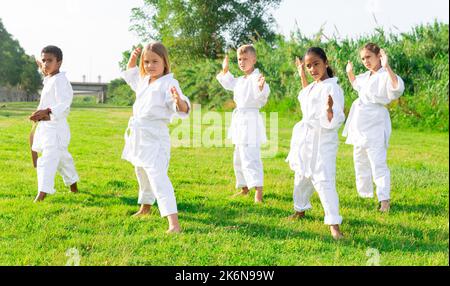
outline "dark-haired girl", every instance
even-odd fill
[[[314,47],[308,50],[303,61],[297,60],[297,65],[303,78],[301,83],[306,83],[304,68],[313,76],[314,82],[308,85],[304,84],[298,98],[300,102],[303,116],[302,120],[294,126],[290,152],[287,160],[295,173],[294,192],[294,204],[295,214],[289,218],[294,219],[304,218],[306,210],[311,209],[310,199],[315,189],[318,193],[325,213],[325,224],[330,225],[331,234],[335,240],[343,237],[339,227],[342,222],[342,218],[339,213],[339,201],[335,183],[336,167],[336,156],[338,148],[338,129],[345,120],[343,91],[337,83],[338,79],[334,76],[325,53],[321,48]]]

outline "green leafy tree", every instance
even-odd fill
[[[145,0],[144,6],[132,10],[132,25],[131,30],[136,32],[143,41],[156,40],[162,41],[171,51],[178,58],[201,56],[214,59],[224,52],[227,47],[236,47],[244,43],[262,38],[270,42],[276,37],[272,29],[274,20],[270,13],[271,9],[277,8],[282,0],[149,0]]]
[[[25,52],[17,40],[16,40],[7,32],[0,18],[0,85],[3,86],[17,87],[25,91],[29,94],[36,93],[41,84],[41,77],[38,72],[34,58],[25,54]]]

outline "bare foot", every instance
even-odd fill
[[[132,216],[135,217],[140,217],[149,215],[151,210],[151,206],[149,205],[142,205],[139,211]]]
[[[256,188],[255,199],[255,203],[259,204],[263,202],[263,189],[261,188]]]
[[[165,232],[168,234],[176,234],[181,232],[181,230],[178,219],[178,214],[176,213],[174,214],[168,215],[167,217],[169,225],[169,229]]]
[[[77,183],[75,183],[70,186],[70,191],[73,193],[78,193]]]
[[[288,217],[288,220],[293,221],[297,220],[302,219],[305,217],[305,213],[307,212],[304,211],[302,212],[297,212],[294,214]]]
[[[340,230],[339,225],[331,225],[330,228],[331,234],[333,238],[333,239],[338,240],[342,239],[344,236],[342,232]]]
[[[249,193],[249,189],[246,187],[244,187],[240,192],[233,195],[232,198],[240,197],[243,196],[247,196]]]
[[[34,203],[45,201],[44,200],[47,194],[43,192],[39,192],[39,193],[36,197],[34,201]]]
[[[380,206],[381,204],[379,211],[383,213],[388,213],[390,210],[390,201],[388,200],[384,200],[386,201],[381,201]]]
[[[181,228],[179,227],[171,227],[173,228],[169,228],[166,232],[166,234],[177,234],[181,233]]]

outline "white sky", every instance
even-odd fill
[[[120,71],[118,64],[122,57],[122,52],[138,42],[134,34],[129,32],[131,8],[141,6],[144,0],[0,0],[0,17],[9,33],[17,39],[28,54],[38,56],[42,47],[51,44],[61,47],[65,57],[63,67],[72,81],[81,81],[84,74],[88,81],[97,81],[100,74],[103,82],[119,77]],[[436,19],[449,23],[449,0],[298,0],[284,0],[274,15],[278,24],[277,31],[287,35],[293,30],[296,20],[303,34],[311,35],[317,32],[323,24],[327,35],[332,35],[337,27],[341,37],[355,37],[359,35],[372,33],[376,26],[372,16],[374,12],[379,24],[389,30],[407,32],[416,24],[432,22]]]

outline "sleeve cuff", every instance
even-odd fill
[[[360,88],[358,84],[356,78],[355,80],[352,84],[352,88],[356,91],[359,92]]]
[[[188,107],[188,111],[187,112],[183,112],[179,111],[176,105],[175,103],[175,110],[180,118],[185,118],[189,117],[191,110],[191,105],[189,100],[186,96],[182,95],[181,98],[184,102],[185,101]]]
[[[320,116],[320,124],[323,128],[328,129],[334,129],[339,128],[342,123],[344,122],[345,118],[343,111],[344,110],[339,107],[335,107],[337,108],[333,108],[333,117],[331,121],[328,120],[328,113],[326,109],[323,110]]]
[[[66,108],[62,110],[61,110],[58,108],[50,108],[51,110],[50,114],[49,114],[51,122],[52,121],[59,120],[62,116],[67,108]]]
[[[397,75],[398,85],[396,89],[395,87],[394,89],[393,84],[390,78],[388,79],[387,88],[388,98],[391,100],[395,100],[399,98],[403,93],[404,91],[404,83],[402,79],[398,76]]]
[[[122,76],[126,81],[130,81],[134,78],[139,77],[139,70],[137,66],[135,67],[122,72]]]
[[[179,117],[182,118],[187,118],[190,114],[191,109],[191,105],[189,100],[184,94],[180,93],[180,99],[184,101],[185,101],[188,106],[188,110],[187,112],[183,112],[178,110],[178,107],[174,100],[172,98],[169,92],[168,92],[167,96],[168,96],[166,103],[170,110]]]
[[[328,120],[328,113],[325,111],[324,111],[321,116],[320,119],[320,124],[323,128],[328,129],[335,129],[339,124],[337,119],[336,118],[335,114],[333,114],[333,117],[331,121]]]
[[[227,73],[223,74],[222,72],[220,73],[216,76],[217,80],[222,81],[229,81],[233,79],[233,76],[229,70]]]
[[[397,88],[395,88],[393,87],[393,83],[391,79],[389,77],[388,82],[388,88],[391,92],[395,92],[402,91],[404,89],[404,85],[402,80],[398,75],[397,78],[398,84]]]

